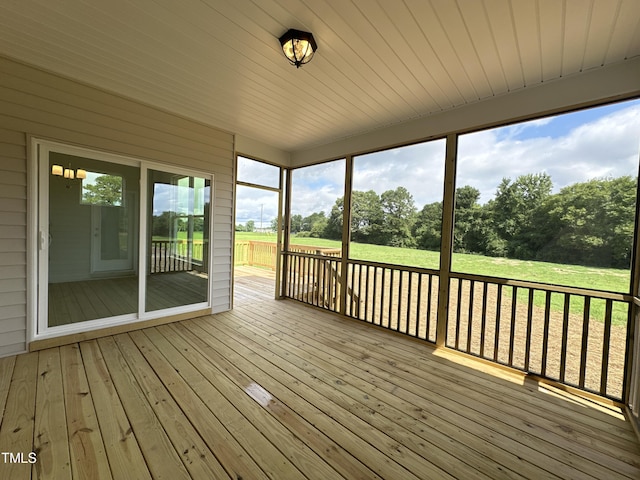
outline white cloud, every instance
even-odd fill
[[[485,202],[494,196],[497,186],[503,177],[514,179],[519,175],[545,172],[552,177],[555,191],[574,183],[608,176],[637,175],[640,134],[640,100],[600,117],[591,115],[592,120],[568,130],[567,117],[563,115],[536,120],[506,127],[462,135],[459,142],[456,186],[472,185],[481,191],[481,202]],[[444,139],[355,157],[354,190],[375,190],[378,194],[402,185],[411,192],[417,207],[442,199],[445,148]],[[293,213],[305,216],[322,210],[328,215],[337,198],[343,196],[345,162],[341,160],[295,170],[293,174]],[[534,127],[542,127],[538,137]],[[543,134],[555,128],[554,135]],[[253,199],[255,213],[255,205],[264,202]],[[555,132],[567,132],[558,136]]]
[[[503,177],[514,179],[519,175],[545,172],[552,177],[555,192],[570,184],[608,176],[637,175],[640,132],[640,104],[636,104],[574,128],[562,137],[552,138],[546,136],[519,140],[506,136],[496,130],[491,130],[460,136],[457,186],[471,185],[481,190],[481,201],[485,202],[493,196],[497,185]],[[558,122],[562,121],[562,117],[556,117]]]

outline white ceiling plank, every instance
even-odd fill
[[[446,26],[442,24],[434,6],[430,1],[418,0],[406,0],[407,4],[413,15],[419,22],[424,37],[429,43],[434,52],[442,59],[448,72],[449,77],[463,97],[466,102],[478,101],[478,94],[475,89],[458,57],[456,52],[451,43],[446,30]],[[439,8],[446,8],[442,4],[438,3]]]
[[[428,42],[424,38],[422,31],[419,26],[419,22],[405,6],[400,9],[396,3],[381,1],[380,5],[391,23],[397,26],[399,38],[395,36],[392,42],[411,52],[412,60],[411,67],[422,86],[430,95],[440,110],[463,104],[464,100],[457,89],[452,88],[453,84],[447,72]]]
[[[483,5],[490,25],[492,36],[496,45],[500,60],[501,68],[503,69],[507,85],[507,91],[512,91],[520,89],[524,87],[524,76],[522,64],[522,59],[518,47],[518,43],[512,19],[512,14],[509,0],[484,0]]]
[[[601,1],[594,2],[594,7],[589,26],[585,51],[585,56],[582,68],[584,70],[603,66],[607,52],[609,48],[614,29],[616,25],[616,19],[619,13],[620,5],[619,1],[610,0],[605,2]]]
[[[564,37],[563,33],[566,2],[555,0],[539,0],[538,9],[540,21],[540,39],[541,53],[542,81],[547,81],[561,77],[562,72],[562,58]]]
[[[492,95],[507,93],[508,87],[503,67],[494,37],[488,20],[483,2],[479,2],[475,0],[458,0],[461,14],[469,37],[467,48],[473,50],[475,59],[479,62],[479,66],[482,70],[482,74],[487,80],[487,86],[490,90]],[[477,85],[475,89],[480,89]],[[484,97],[490,96],[485,94]]]
[[[0,54],[98,88],[291,152],[312,148],[432,116],[488,98],[511,94],[542,83],[633,59],[640,55],[640,0],[233,0],[109,0],[5,0],[0,3]],[[314,32],[320,47],[312,62],[296,70],[283,57],[277,38],[290,27]]]
[[[522,57],[522,62],[525,86],[530,86],[542,82],[542,67],[540,37],[540,23],[539,14],[536,1],[516,1],[511,4],[513,17],[520,56]]]
[[[589,22],[592,16],[592,2],[583,0],[566,0],[566,7],[564,31],[562,68],[562,76],[566,76],[578,72],[582,70],[587,39]]]
[[[614,26],[611,39],[608,50],[603,63],[607,64],[622,61],[628,58],[628,52],[638,52],[640,44],[640,3],[636,0],[625,0],[621,4],[619,13]]]

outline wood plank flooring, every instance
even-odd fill
[[[17,356],[0,359],[0,452],[37,453],[37,463],[5,463],[0,456],[0,479],[324,479],[640,479],[640,446],[629,423],[619,409],[576,397],[469,358],[291,301],[272,301],[264,291],[245,301],[236,297],[236,308],[230,312]]]
[[[49,284],[49,326],[55,326],[134,313],[138,312],[138,278],[133,276],[75,282]],[[207,301],[207,278],[193,272],[172,272],[152,275],[148,277],[146,304],[147,311],[152,311]]]

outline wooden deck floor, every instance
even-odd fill
[[[0,478],[113,479],[352,479],[595,479],[640,479],[640,449],[632,429],[620,411],[535,384],[503,370],[396,335],[289,301],[277,301],[254,295],[251,302],[237,298],[234,311],[0,360],[0,452],[37,453],[36,464],[0,462]],[[236,284],[236,294],[245,287]]]
[[[56,326],[138,312],[138,277],[130,276],[95,280],[49,284],[48,326]],[[146,306],[147,311],[152,311],[203,302],[207,300],[207,279],[193,272],[173,272],[148,275]]]

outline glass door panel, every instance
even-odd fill
[[[48,307],[47,325],[51,327],[136,313],[138,309],[138,227],[140,168],[56,152],[49,152],[48,159],[43,159],[48,181],[48,238]]]
[[[211,191],[211,180],[204,178],[165,172],[149,169],[148,174],[148,191],[149,205],[147,271],[145,310],[147,312],[196,304],[207,304],[209,300],[209,215]]]

